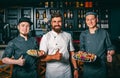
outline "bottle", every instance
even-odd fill
[[[82,17],[81,16],[80,9],[78,12],[78,18]]]
[[[88,8],[89,6],[89,2],[87,0],[85,3],[85,8]]]
[[[36,19],[39,19],[39,13],[40,12],[36,11]]]
[[[43,18],[46,18],[46,11],[44,11],[43,16]]]
[[[68,26],[68,22],[66,20],[65,24],[65,28],[69,27]]]
[[[72,7],[72,2],[69,2],[69,7]]]
[[[93,2],[91,0],[89,3],[89,8],[92,8],[93,6]]]
[[[45,8],[47,8],[49,4],[49,2],[45,2]]]
[[[80,7],[83,7],[84,5],[82,1],[80,4]]]
[[[79,19],[78,28],[81,28],[81,21]]]
[[[76,4],[76,8],[79,8],[79,2],[77,0]]]
[[[70,23],[69,26],[70,30],[72,27],[72,23]]]
[[[51,8],[55,7],[54,6],[54,2],[52,0],[50,3]]]
[[[83,21],[82,29],[83,27],[85,30],[86,26],[85,21]]]
[[[106,10],[105,14],[105,18],[108,19],[108,10],[106,8],[105,12]]]
[[[70,10],[68,10],[67,13],[67,18],[70,18]]]
[[[45,25],[44,22],[42,22],[41,27],[43,29],[45,29]]]
[[[68,17],[67,16],[67,13],[65,11],[64,13],[64,18]]]
[[[61,8],[63,7],[63,3],[61,1],[59,4],[60,9]]]
[[[37,28],[41,28],[41,23],[39,19],[38,23]]]
[[[84,14],[82,9],[80,13],[81,13],[80,17],[81,15],[81,19],[83,19],[84,15]]]
[[[74,12],[70,11],[70,18],[73,18],[73,13]]]
[[[68,2],[66,0],[65,5],[67,8],[68,6]]]

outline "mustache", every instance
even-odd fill
[[[53,27],[62,27],[60,25],[56,25]]]

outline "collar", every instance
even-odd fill
[[[25,38],[19,35],[18,34],[18,39],[21,41],[26,41]],[[28,36],[28,40],[30,38],[29,34]]]
[[[58,35],[62,33],[63,32],[62,30],[59,34],[57,33],[53,30],[51,31],[54,35]]]

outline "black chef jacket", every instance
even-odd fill
[[[38,45],[36,39],[34,37],[30,37],[29,35],[28,40],[26,40],[22,37],[19,35],[19,36],[9,42],[4,52],[3,57],[9,57],[9,58],[13,57],[15,59],[19,59],[21,56],[22,54],[24,59],[25,59],[25,63],[24,66],[22,66],[14,65],[13,70],[13,74],[12,78],[37,78],[36,66],[36,62],[37,58],[35,57],[29,56],[26,52],[28,51],[26,50],[33,49],[38,49]]]
[[[95,62],[91,63],[84,63],[83,78],[106,78],[107,74],[106,63],[106,58],[107,50],[113,50],[114,48],[112,44],[111,43],[108,33],[107,34],[106,30],[100,29],[98,28],[95,32],[94,34],[90,34],[89,30],[87,30],[81,33],[80,38],[80,50],[95,54],[97,55],[97,60]]]

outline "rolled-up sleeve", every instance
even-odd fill
[[[4,51],[2,58],[7,57],[11,58],[14,52],[14,46],[13,42],[9,42],[7,46]]]
[[[107,50],[114,50],[115,48],[112,44],[108,33],[106,33],[106,40]]]
[[[43,36],[40,43],[39,49],[44,51],[47,52],[47,39],[46,35],[43,35]]]
[[[70,51],[74,51],[75,50],[73,46],[72,37],[70,34]]]

